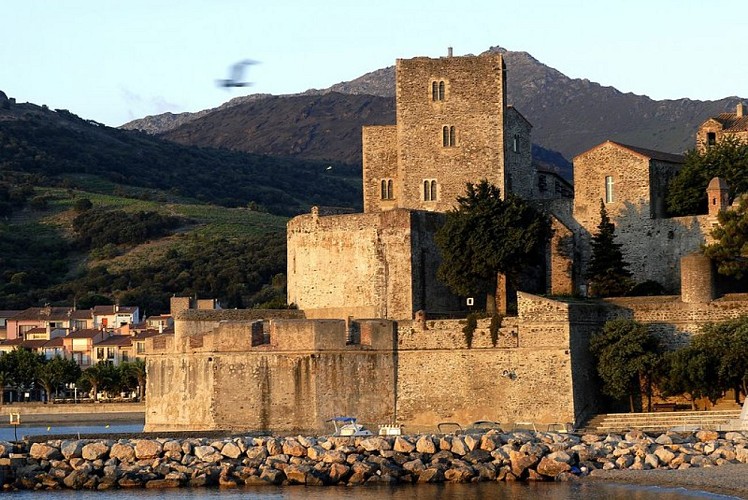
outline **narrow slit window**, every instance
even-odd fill
[[[438,85],[438,100],[443,101],[445,98],[445,83],[444,81],[440,81]]]
[[[444,126],[443,129],[443,145],[444,147],[448,147],[450,145],[449,140],[450,142],[450,130],[448,126]]]
[[[387,199],[392,199],[394,198],[393,187],[393,182],[390,178],[387,182]]]
[[[455,128],[454,126],[450,126],[449,133],[449,146],[455,146],[456,142]]]
[[[437,101],[438,99],[438,84],[435,80],[433,83],[432,81],[432,101]]]
[[[430,200],[432,201],[436,201],[437,199],[437,184],[436,180],[432,180],[430,184]]]
[[[430,201],[430,183],[428,180],[424,180],[423,187],[423,197],[424,201]]]
[[[384,178],[381,182],[381,199],[387,199],[387,182]]]
[[[605,176],[605,199],[606,203],[614,203],[614,180],[612,176]]]

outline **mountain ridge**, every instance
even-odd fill
[[[741,99],[733,96],[714,101],[700,101],[687,98],[667,100],[654,100],[645,95],[622,92],[611,86],[605,86],[587,79],[568,77],[559,71],[540,62],[527,52],[509,50],[496,46],[487,51],[503,53],[506,61],[508,102],[521,112],[533,125],[533,142],[541,148],[560,152],[567,160],[608,139],[651,149],[673,153],[681,153],[693,147],[695,130],[708,117],[732,110]],[[365,95],[394,100],[395,66],[389,66],[365,74],[347,82],[342,82],[325,89],[312,89],[297,94],[278,96],[263,95],[238,97],[199,116],[180,114],[180,120],[166,120],[157,115],[130,122],[121,127],[157,130],[164,138],[187,144],[221,147],[220,143],[233,142],[231,148],[274,155],[279,148],[295,156],[331,159],[360,163],[360,137],[344,147],[338,141],[360,135],[360,125],[381,124],[349,119],[343,123],[335,123],[329,120],[320,123],[333,133],[295,136],[293,117],[313,102],[301,99],[334,94],[341,103],[326,102],[332,111],[336,106],[348,110]],[[234,122],[231,134],[225,127],[220,138],[212,138],[204,126],[195,124],[204,119],[214,125],[220,122],[222,113],[243,114],[243,124]],[[394,103],[372,100],[367,111],[394,125]],[[252,135],[260,127],[267,127],[275,131],[273,145]],[[273,113],[271,104],[278,105],[285,100],[292,100],[298,109],[287,103],[281,107],[281,112]],[[260,124],[252,113],[258,113],[264,117]],[[154,124],[160,118],[164,122],[158,129]],[[306,124],[313,129],[313,121]],[[353,103],[342,102],[351,99]]]

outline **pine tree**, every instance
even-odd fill
[[[604,204],[601,199],[600,220],[597,233],[591,238],[592,254],[585,277],[590,281],[590,295],[602,297],[624,295],[633,285],[632,274],[628,269],[629,264],[624,260],[621,250],[622,245],[615,242],[615,225],[610,221]]]

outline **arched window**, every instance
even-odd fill
[[[455,146],[456,144],[455,132],[455,128],[454,126],[450,126],[449,133],[449,146]]]
[[[386,179],[382,179],[381,184],[381,199],[387,199],[387,181]]]
[[[450,130],[448,126],[444,126],[443,129],[443,146],[446,147],[450,146]]]
[[[391,179],[387,181],[387,199],[392,199],[394,198],[393,187],[393,182]]]
[[[429,201],[430,199],[430,183],[428,180],[424,180],[423,187],[423,197],[424,201]]]
[[[443,101],[445,98],[445,83],[444,81],[440,81],[438,85],[438,100]]]
[[[436,180],[432,180],[430,184],[430,200],[432,201],[436,201],[437,199],[437,184]]]
[[[438,84],[435,80],[433,83],[432,81],[432,101],[437,101],[438,99]]]

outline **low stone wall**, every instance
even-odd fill
[[[13,453],[12,443],[0,442],[0,475],[3,479],[3,489],[52,489],[169,488],[219,485],[225,487],[262,484],[343,485],[446,482],[505,481],[528,480],[535,481],[570,480],[598,469],[679,469],[748,462],[748,433],[703,431],[692,434],[667,433],[651,437],[637,430],[623,435],[582,435],[522,432],[504,433],[497,429],[482,433],[459,435],[431,435],[384,437],[243,437],[219,439],[60,440],[32,444],[25,454]]]

